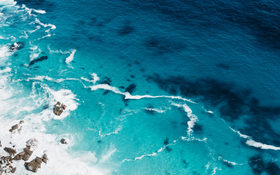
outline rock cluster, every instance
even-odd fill
[[[33,152],[33,151],[30,150],[31,147],[30,146],[26,146],[26,148],[24,148],[24,150],[16,155],[14,158],[14,160],[22,160],[27,161],[31,156]]]
[[[60,116],[65,109],[66,109],[66,105],[63,104],[59,102],[57,102],[54,106],[53,111],[55,115]]]
[[[37,172],[40,167],[41,169],[41,166],[42,162],[47,163],[48,159],[46,154],[44,154],[42,158],[38,157],[37,157],[31,161],[30,162],[26,162],[24,165],[26,169],[33,172]]]
[[[9,131],[12,133],[16,131],[20,132],[22,128],[22,125],[24,122],[22,119],[19,123],[12,126]]]
[[[13,148],[9,147],[4,147],[3,149],[7,154],[8,152],[8,156],[4,156],[0,155],[0,175],[5,174],[11,173],[15,173],[17,168],[13,166],[13,161],[17,161],[21,160],[25,161],[24,165],[26,169],[33,172],[37,172],[43,161],[46,165],[48,158],[47,154],[44,154],[41,158],[37,157],[31,161],[29,162],[25,162],[29,160],[33,153],[34,152],[30,149],[36,146],[38,141],[35,139],[31,139],[26,142],[26,146],[23,150],[22,152],[16,153],[18,152],[14,149],[14,145]],[[23,121],[20,121],[19,124],[13,125],[9,131],[12,133],[21,129],[21,125],[23,124]],[[1,140],[0,142],[0,147],[2,147]]]

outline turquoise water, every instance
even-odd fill
[[[279,159],[280,142],[279,117],[280,113],[279,88],[279,18],[279,3],[272,1],[241,2],[221,1],[210,2],[202,1],[193,2],[177,1],[106,1],[64,0],[60,1],[48,0],[35,1],[31,0],[1,0],[0,5],[0,82],[1,130],[0,139],[3,144],[16,144],[16,149],[21,150],[28,139],[33,138],[39,141],[33,156],[40,155],[47,151],[49,162],[40,169],[37,174],[56,174],[83,175],[110,174],[115,175],[210,174],[237,175],[263,174],[274,175],[280,174]],[[53,115],[53,105],[58,101],[67,105],[66,111],[60,117]],[[21,133],[9,134],[8,129],[22,119],[25,121]],[[24,42],[24,47],[16,51],[11,51],[10,46],[16,42]],[[15,174],[29,174],[20,163]],[[68,145],[59,144],[60,138],[66,138]],[[46,55],[48,59],[39,59]]]

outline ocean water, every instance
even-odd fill
[[[37,139],[37,146],[31,158],[47,153],[50,160],[35,174],[46,175],[178,175],[184,174],[191,175],[280,175],[280,148],[280,71],[280,51],[280,3],[274,0],[268,1],[259,0],[246,2],[237,0],[200,1],[166,0],[152,1],[124,0],[0,0],[0,138],[2,145],[10,146],[15,145],[16,151],[22,151],[28,139]],[[61,116],[53,115],[53,106],[58,100],[68,106]],[[25,120],[20,133],[9,133],[10,127],[21,120]],[[33,174],[24,169],[23,161],[18,161],[16,175]],[[14,42],[24,42],[23,47],[15,51],[9,49]],[[60,138],[66,138],[68,144],[60,145]],[[45,55],[48,59],[38,59]]]

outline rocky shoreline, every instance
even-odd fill
[[[26,144],[22,151],[17,152],[15,148],[15,147],[19,147],[21,145],[14,145],[7,147],[9,146],[2,145],[0,140],[0,151],[2,148],[4,155],[1,155],[1,151],[0,154],[0,175],[9,174],[15,173],[17,169],[16,165],[16,162],[23,161],[23,164],[26,170],[36,173],[37,172],[39,168],[41,168],[42,163],[47,164],[48,160],[48,155],[45,153],[40,157],[36,155],[36,156],[33,160],[29,161],[33,153],[33,150],[37,148],[38,142],[35,138],[33,138],[26,141]],[[60,116],[65,109],[66,109],[66,105],[62,104],[64,103],[57,102],[54,106],[53,111],[54,114]],[[12,134],[18,132],[19,134],[23,126],[24,122],[22,119],[18,124],[13,125],[8,131]],[[62,144],[67,144],[66,138],[62,138],[59,142]],[[10,144],[12,144],[11,141]]]

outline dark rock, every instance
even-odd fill
[[[39,168],[41,168],[42,159],[38,157],[37,157],[30,162],[26,162],[24,165],[25,167],[28,171],[37,172]]]
[[[38,62],[40,62],[48,59],[48,57],[46,56],[40,56],[42,57],[32,60],[29,64],[29,66],[31,66]]]
[[[16,160],[22,160],[27,161],[31,156],[33,152],[34,151],[31,151],[29,146],[28,145],[25,149],[24,147],[24,151],[17,154],[13,159]]]
[[[47,163],[48,159],[47,154],[44,154],[42,158],[42,161],[45,163]]]
[[[11,173],[15,173],[16,171],[16,167],[14,167],[11,169]]]
[[[24,48],[24,43],[22,42],[16,42],[12,44],[9,48],[10,51],[14,51],[13,52],[21,49]]]
[[[18,124],[14,125],[13,125],[9,131],[12,132],[18,129],[19,128]]]
[[[53,110],[54,114],[58,116],[60,116],[65,109],[66,109],[66,105],[63,104],[59,102],[57,102],[54,107]]]
[[[12,156],[17,153],[16,152],[14,149],[7,147],[5,147],[4,150],[5,151],[11,156]]]
[[[67,143],[66,139],[62,138],[60,141],[61,144],[67,144]]]

